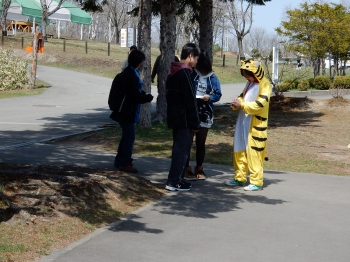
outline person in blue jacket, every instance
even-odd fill
[[[208,53],[204,50],[201,50],[196,67],[192,73],[196,90],[197,105],[200,122],[200,130],[195,134],[196,140],[196,165],[194,169],[194,174],[189,164],[189,157],[187,161],[185,179],[190,180],[206,180],[206,175],[203,170],[203,164],[205,156],[205,144],[208,132],[213,124],[214,116],[214,112],[213,103],[219,101],[222,95],[219,80],[212,70],[212,63]]]
[[[135,124],[139,122],[140,114],[140,104],[148,103],[153,100],[153,96],[142,90],[142,82],[138,70],[145,59],[145,54],[137,49],[129,54],[128,61],[128,65],[122,73],[120,78],[117,77],[113,80],[112,87],[118,90],[117,110],[113,111],[110,118],[118,122],[122,130],[122,136],[118,148],[118,152],[114,161],[114,166],[118,168],[122,171],[133,173],[137,173],[138,171],[132,164],[133,159],[131,158],[133,150],[135,138]]]

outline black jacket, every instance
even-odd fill
[[[154,97],[150,94],[146,94],[142,89],[142,84],[141,80],[131,66],[129,66],[121,73],[123,77],[119,77],[117,82],[116,78],[113,80],[111,89],[117,88],[118,92],[117,101],[118,99],[118,109],[112,112],[110,118],[120,123],[128,124],[137,123],[139,119],[140,105],[144,103],[151,102]]]
[[[194,130],[199,130],[200,124],[198,116],[196,97],[196,92],[191,74],[192,68],[183,63],[179,62],[172,62],[170,72],[167,78],[166,83],[167,114],[168,127],[173,129],[190,128]]]

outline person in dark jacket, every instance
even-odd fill
[[[196,44],[188,43],[182,49],[180,62],[172,62],[170,72],[167,78],[166,83],[167,117],[168,127],[172,129],[173,133],[173,143],[171,164],[165,189],[172,191],[189,191],[192,185],[188,182],[184,181],[186,161],[190,153],[193,137],[193,133],[198,131],[200,127],[200,121],[198,115],[196,96],[196,92],[193,80],[191,76],[192,68],[196,66],[200,51],[199,47]]]
[[[189,164],[189,157],[186,164],[186,170],[185,179],[190,180],[206,180],[206,175],[203,170],[203,164],[206,150],[205,145],[209,129],[211,128],[214,122],[214,108],[213,103],[218,102],[222,96],[219,79],[214,73],[212,69],[212,63],[209,54],[205,50],[201,50],[197,65],[192,74],[196,90],[196,94],[199,117],[201,122],[199,132],[195,133],[196,153],[196,165],[193,173]]]
[[[114,161],[114,166],[125,172],[137,173],[139,171],[132,165],[132,154],[135,138],[135,123],[138,123],[140,115],[140,104],[151,102],[153,100],[153,96],[144,92],[142,89],[142,82],[138,70],[145,59],[145,54],[137,49],[129,54],[128,61],[128,65],[125,70],[121,74],[123,75],[116,80],[117,76],[112,83],[112,88],[117,88],[118,92],[118,109],[113,111],[110,117],[114,120],[117,121],[122,129],[122,136],[118,148],[118,152]]]
[[[161,55],[159,55],[156,59],[156,60],[153,67],[151,75],[151,79],[152,83],[154,83],[154,79],[157,74],[157,82],[159,82],[158,78],[159,76],[158,74],[160,61],[161,57]],[[177,56],[174,56],[174,62],[180,62],[180,61]]]

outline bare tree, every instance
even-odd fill
[[[141,78],[143,79],[143,90],[148,93],[151,93],[151,33],[152,11],[152,0],[139,0],[139,9],[138,40],[138,48],[145,54],[146,60],[144,61],[142,69],[140,71]],[[139,124],[144,127],[151,127],[151,103],[147,103],[142,105],[141,106],[140,120]]]
[[[265,28],[257,27],[252,27],[244,42],[244,43],[247,48],[247,53],[250,52],[254,49],[258,50],[259,52],[262,57],[266,57],[270,55],[273,46],[278,46],[280,41],[278,35],[273,33],[268,32]]]
[[[48,17],[56,12],[60,9],[62,4],[65,0],[59,0],[59,2],[54,2],[58,4],[57,5],[55,8],[50,11],[49,12],[50,5],[52,1],[50,0],[40,0],[41,5],[42,9],[42,31],[43,39],[46,40],[46,29]]]
[[[106,4],[105,8],[107,12],[107,19],[110,20],[111,24],[113,25],[116,37],[116,44],[120,44],[120,29],[127,25],[128,21],[132,19],[127,13],[129,9],[130,4],[120,0],[108,0],[107,4]]]
[[[198,22],[192,20],[193,12],[193,10],[189,7],[187,7],[185,12],[182,14],[177,16],[177,27],[176,31],[177,39],[177,44],[176,46],[180,48],[185,44],[189,42],[194,42],[198,44],[199,40],[199,26]]]
[[[236,37],[237,37],[239,53],[240,59],[244,59],[245,55],[244,53],[243,42],[244,37],[249,33],[252,26],[253,19],[252,21],[252,19],[253,5],[243,0],[235,0],[237,1],[229,2],[227,3],[228,17],[231,22],[233,26]]]
[[[2,13],[1,22],[2,32],[2,36],[7,36],[6,26],[6,22],[7,14],[9,8],[11,4],[11,0],[2,0]]]

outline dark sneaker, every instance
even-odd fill
[[[165,188],[170,191],[188,191],[190,190],[190,186],[189,185],[182,182],[179,183],[175,185],[169,184],[167,184]]]
[[[190,166],[188,167],[186,167],[186,171],[184,179],[191,181],[196,180],[197,180],[197,176],[193,174],[193,173]]]
[[[188,185],[189,188],[192,188],[192,184],[191,183],[186,181],[187,180],[182,180],[184,181],[179,182],[183,184]]]
[[[138,173],[138,170],[136,168],[129,164],[130,165],[120,166],[119,169],[121,171],[132,173]]]

